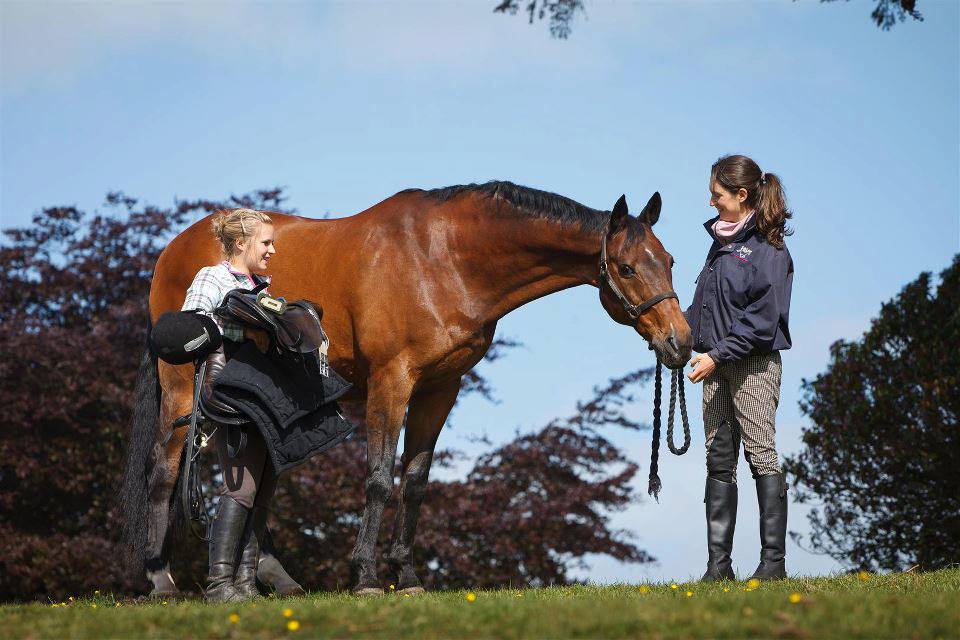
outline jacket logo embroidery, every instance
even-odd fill
[[[747,262],[746,258],[754,252],[745,245],[738,248],[734,254],[737,258],[743,262]]]

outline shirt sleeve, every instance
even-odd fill
[[[787,250],[776,250],[769,265],[762,269],[758,269],[750,288],[749,303],[733,321],[729,334],[707,354],[718,364],[741,359],[755,351],[763,353],[771,350],[775,341],[781,316],[789,304],[789,291],[788,284],[792,269],[792,262]]]
[[[181,311],[197,310],[211,317],[219,299],[220,288],[215,276],[209,268],[199,270],[188,290]]]

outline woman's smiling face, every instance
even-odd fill
[[[736,222],[740,220],[746,212],[744,210],[744,203],[747,197],[747,192],[742,188],[735,192],[731,192],[717,181],[713,180],[710,185],[710,199],[709,204],[717,210],[722,220],[730,222]]]
[[[244,263],[248,271],[252,273],[262,273],[266,271],[271,256],[277,252],[274,243],[274,225],[266,223],[260,223],[254,235],[246,242],[238,241],[238,248],[241,248]]]

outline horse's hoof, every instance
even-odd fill
[[[409,595],[411,596],[424,594],[426,592],[424,588],[420,586],[415,586],[402,589],[396,592],[399,595]]]
[[[154,600],[173,599],[182,598],[183,594],[177,589],[172,590],[166,589],[153,589],[147,596],[147,600]]]
[[[287,588],[277,590],[276,593],[279,597],[297,597],[306,596],[306,591],[298,584],[296,584]]]
[[[369,587],[367,588],[362,588],[358,589],[353,592],[355,596],[362,597],[368,597],[383,596],[384,592],[382,588],[375,588]]]

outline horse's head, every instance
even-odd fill
[[[604,253],[601,257],[600,297],[603,307],[616,322],[634,327],[637,332],[648,341],[664,364],[672,368],[682,368],[690,356],[692,345],[691,332],[673,292],[672,273],[673,259],[653,233],[652,228],[659,218],[661,207],[661,196],[655,192],[638,217],[630,216],[624,195],[614,206],[604,241]]]

